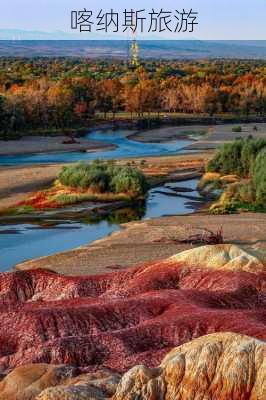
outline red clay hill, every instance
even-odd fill
[[[259,339],[266,340],[266,282],[265,261],[260,257],[249,254],[234,245],[218,245],[198,248],[181,253],[169,259],[139,266],[119,272],[98,276],[67,277],[43,270],[16,271],[0,274],[0,369],[3,373],[18,366],[33,363],[62,364],[71,364],[81,368],[83,372],[91,372],[107,368],[123,373],[136,364],[144,364],[150,368],[156,366],[171,349],[201,336],[218,332],[233,332]]]

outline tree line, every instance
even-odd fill
[[[266,62],[238,61],[187,62],[149,61],[136,68],[132,68],[124,62],[93,62],[83,59],[32,59],[20,60],[12,59],[0,59],[0,131],[10,132],[31,129],[62,129],[70,127],[85,126],[99,113],[105,114],[112,112],[114,119],[118,111],[141,117],[155,112],[162,113],[206,113],[211,116],[217,113],[233,113],[247,116],[251,114],[266,115]]]

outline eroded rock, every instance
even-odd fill
[[[0,382],[0,400],[32,400],[46,388],[70,382],[72,378],[78,374],[77,368],[70,366],[59,366],[43,364],[28,365],[22,366],[15,369]]]
[[[229,244],[214,245],[209,245],[185,251],[170,258],[171,261],[185,264],[191,267],[195,266],[205,268],[217,270],[221,269],[226,271],[245,271],[253,273],[256,273],[265,271],[264,261],[262,256],[254,255],[247,252],[235,245]]]
[[[120,380],[120,375],[101,372],[100,373],[90,374],[85,374],[78,377],[72,380],[67,384],[55,387],[49,388],[43,391],[35,400],[106,400],[111,398],[115,394],[117,386]]]
[[[147,263],[134,268],[104,275],[75,277],[63,276],[43,270],[19,271],[0,275],[0,368],[3,372],[21,365],[34,363],[59,364],[72,364],[91,372],[101,370],[103,366],[122,373],[137,364],[143,363],[150,367],[157,365],[172,348],[204,335],[216,332],[233,332],[248,335],[258,339],[266,340],[266,276],[263,263],[258,257],[244,253],[241,249],[227,246],[213,246],[200,248],[178,255],[178,261],[174,258],[152,263]]]
[[[152,369],[142,366],[136,366],[123,376],[113,400],[217,400],[264,400],[266,393],[266,345],[262,342],[249,337],[230,333],[221,333],[201,337],[174,349],[165,357],[159,368]]]

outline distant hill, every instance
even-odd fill
[[[159,59],[200,59],[227,58],[250,59],[266,59],[266,41],[211,41],[189,40],[140,40],[140,57],[146,59],[152,58]],[[20,36],[19,33],[13,36],[15,40],[0,40],[0,52],[0,56],[29,57],[35,57],[39,56],[48,57],[77,57],[100,58],[111,58],[124,59],[128,56],[128,52],[130,43],[124,40],[18,40]],[[2,38],[0,30],[0,39]]]
[[[16,29],[0,29],[0,40],[10,40],[14,41],[15,40],[74,40],[77,38],[77,34],[68,33],[59,31],[51,32],[35,31]]]

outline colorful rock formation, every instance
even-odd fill
[[[20,366],[12,371],[0,384],[0,400],[32,400],[46,388],[49,387],[53,387],[65,383],[70,382],[72,378],[78,375],[78,369],[71,366],[67,366],[59,365],[59,366],[43,364],[32,364],[30,365]]]
[[[174,349],[167,355],[159,367],[151,369],[144,366],[136,366],[124,375],[112,400],[133,400],[137,399],[144,400],[198,400],[202,399],[207,400],[265,400],[266,390],[266,344],[246,336],[228,333],[219,333],[202,337]]]
[[[4,372],[21,365],[36,363],[61,364],[73,364],[87,372],[100,370],[104,367],[123,373],[136,364],[144,363],[149,367],[157,365],[165,354],[173,348],[200,336],[216,332],[234,332],[248,335],[258,339],[266,339],[266,315],[265,302],[266,274],[264,270],[264,261],[233,246],[218,246],[208,246],[188,252],[164,261],[142,265],[138,267],[105,275],[84,277],[66,277],[42,270],[12,272],[0,275],[0,369]]]
[[[89,374],[85,374],[81,375],[67,383],[66,384],[55,387],[48,388],[41,392],[41,394],[35,400],[105,400],[110,399],[115,394],[120,378],[119,374],[104,372],[98,372],[100,373]]]
[[[66,366],[62,365],[58,366],[45,364],[32,364],[18,367],[11,372],[0,384],[0,400],[67,400],[95,399],[98,400],[109,398],[115,394],[116,389],[121,377],[117,374],[106,371],[90,374],[83,374],[76,368],[72,366]]]
[[[78,368],[67,366],[58,366],[39,364],[18,367],[5,378],[0,384],[0,400],[124,400],[197,400],[201,399],[212,400],[264,400],[266,391],[266,344],[260,341],[247,336],[230,333],[220,333],[204,336],[173,349],[163,360],[160,366],[156,368],[149,368],[143,365],[135,366],[125,374],[120,381],[120,375],[106,371],[75,376],[79,373]]]

